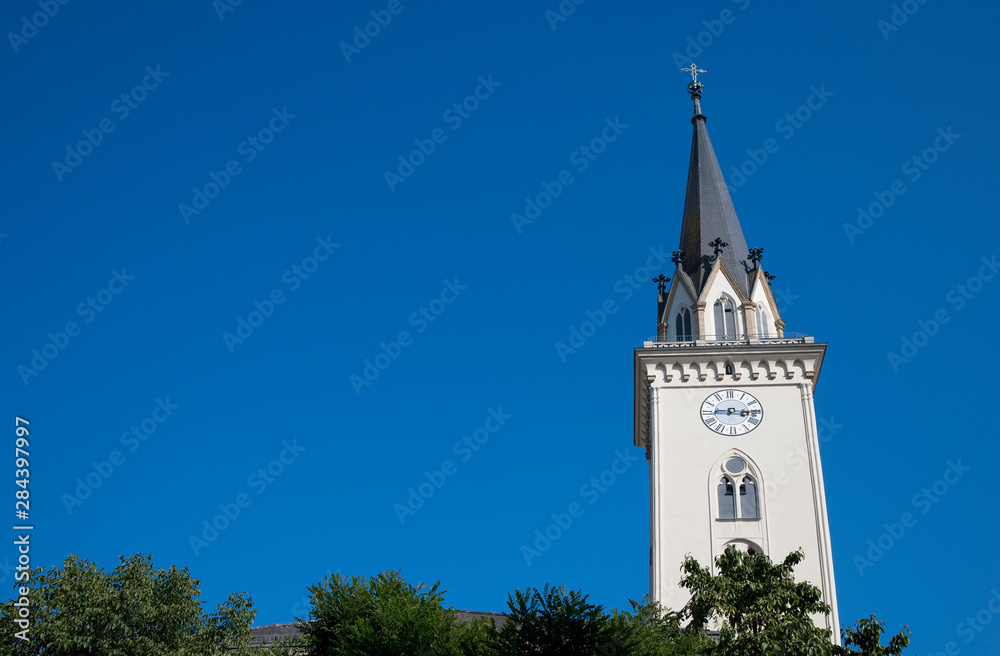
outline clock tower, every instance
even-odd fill
[[[796,567],[795,576],[818,587],[832,610],[829,616],[816,618],[818,627],[831,629],[833,641],[840,635],[829,530],[813,396],[827,346],[810,336],[788,336],[770,285],[771,275],[762,269],[762,248],[748,248],[710,140],[700,106],[702,86],[696,74],[705,72],[692,65],[688,90],[694,102],[693,135],[679,249],[675,252],[673,277],[659,276],[656,336],[634,350],[635,400],[634,443],[646,450],[650,484],[650,595],[669,608],[678,609],[687,601],[687,592],[679,587],[682,560],[689,554],[715,571],[714,559],[730,548],[767,555],[779,563],[791,551],[803,549],[806,559]]]

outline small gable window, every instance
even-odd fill
[[[762,304],[757,306],[756,311],[757,330],[759,338],[767,338],[771,337],[769,327],[771,323],[769,315],[764,305]]]
[[[736,315],[734,301],[729,297],[724,295],[715,302],[714,309],[716,339],[723,340],[736,338]]]
[[[675,318],[675,328],[677,341],[692,341],[692,332],[691,311],[687,308],[682,308],[677,314]]]

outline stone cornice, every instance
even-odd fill
[[[801,340],[770,340],[761,343],[704,346],[690,346],[683,348],[648,347],[635,349],[636,382],[656,386],[674,386],[688,384],[692,386],[715,386],[728,382],[744,384],[786,384],[790,382],[807,382],[814,387],[817,381],[827,345],[823,343],[805,343]],[[727,364],[731,366],[731,373],[726,373]]]

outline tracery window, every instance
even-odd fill
[[[760,507],[757,481],[750,471],[746,461],[739,457],[733,456],[723,464],[724,473],[717,488],[718,498],[718,518],[723,519],[760,519]]]

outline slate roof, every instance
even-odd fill
[[[297,623],[284,623],[280,624],[266,625],[251,628],[252,645],[263,645],[287,638],[298,638],[303,635]]]
[[[746,260],[748,249],[723,174],[720,168],[706,128],[706,118],[699,114],[692,119],[693,129],[692,145],[679,249],[686,252],[683,269],[691,278],[698,293],[702,291],[714,259],[714,249],[707,244],[720,236],[728,245],[722,253],[722,258],[728,269],[736,277],[744,292],[749,296],[749,292],[746,272],[752,268]]]

